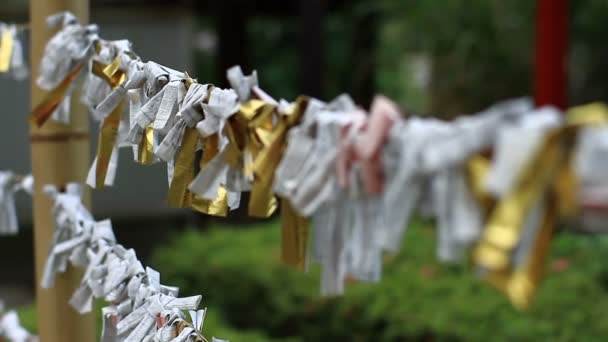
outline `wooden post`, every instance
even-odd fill
[[[535,97],[536,105],[540,106],[549,104],[565,110],[567,103],[567,69],[568,11],[568,0],[537,0],[537,20],[535,70]]]
[[[57,276],[53,289],[41,289],[40,282],[54,230],[52,219],[52,202],[42,191],[42,187],[48,183],[61,187],[72,181],[84,183],[89,163],[88,113],[85,108],[79,104],[79,94],[73,94],[72,123],[68,126],[49,121],[41,129],[30,127],[32,170],[35,181],[34,206],[34,240],[36,275],[37,323],[40,340],[46,342],[87,342],[96,340],[94,314],[81,315],[70,306],[68,302],[73,292],[79,284],[82,272],[70,267],[66,273]],[[31,65],[33,70],[31,80],[31,96],[32,108],[43,99],[44,92],[36,86],[36,73],[47,42],[54,33],[46,25],[47,16],[63,11],[71,11],[84,23],[88,22],[89,0],[30,0],[31,42]],[[84,203],[90,203],[90,194],[86,194]]]

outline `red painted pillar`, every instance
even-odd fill
[[[567,106],[567,58],[568,24],[568,0],[537,0],[537,22],[535,66],[535,99],[537,106],[551,104],[563,109]]]

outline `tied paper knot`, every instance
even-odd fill
[[[81,202],[82,186],[71,183],[66,186],[66,193],[60,193],[56,187],[49,185],[44,187],[44,191],[55,201],[54,212],[57,227],[43,276],[43,287],[52,286],[55,273],[62,272],[66,269],[68,260],[74,265],[87,267],[79,286],[70,299],[70,305],[80,313],[92,311],[93,298],[102,298],[111,304],[101,310],[104,319],[101,341],[107,342],[114,341],[206,341],[201,332],[205,311],[192,311],[193,323],[185,322],[183,311],[197,310],[202,297],[198,296],[178,298],[178,288],[160,284],[160,273],[150,268],[144,268],[132,249],[127,249],[116,243],[110,220],[95,222]]]
[[[127,141],[138,146],[138,154],[136,158],[140,163],[148,164],[155,161],[154,151],[157,144],[156,140],[155,129],[166,134],[173,122],[178,106],[185,96],[186,90],[184,82],[187,78],[185,74],[166,68],[152,62],[147,62],[144,67],[145,79],[144,93],[138,97],[150,98],[146,101],[142,101],[137,112],[131,112],[131,129],[127,137]]]
[[[84,313],[89,312],[92,308],[92,301],[93,297],[102,298],[111,303],[122,302],[127,296],[129,281],[144,274],[144,268],[137,259],[133,250],[126,250],[121,246],[115,244],[110,222],[107,220],[98,223],[98,229],[103,226],[105,235],[112,234],[111,236],[92,236],[88,252],[89,262],[80,286],[74,293],[69,303],[79,312]]]
[[[54,27],[62,23],[62,29],[53,36],[46,45],[43,57],[40,66],[40,75],[37,80],[37,85],[48,92],[42,102],[33,109],[29,119],[30,123],[40,126],[50,117],[57,121],[64,123],[69,123],[70,105],[71,95],[75,88],[76,84],[75,80],[81,75],[84,65],[92,53],[94,42],[99,39],[97,33],[98,29],[96,25],[81,26],[70,13],[62,13],[51,17],[47,22]]]
[[[577,181],[572,169],[573,153],[578,132],[585,126],[599,126],[608,124],[608,107],[597,103],[573,108],[568,111],[565,122],[552,128],[546,124],[552,122],[546,109],[536,110],[537,124],[523,122],[525,126],[535,129],[542,137],[537,149],[528,156],[511,187],[497,202],[489,213],[485,229],[473,253],[473,259],[478,268],[484,271],[488,281],[506,294],[515,307],[524,308],[528,306],[541,277],[543,261],[546,255],[556,217],[569,217],[576,211],[576,185]]]
[[[76,184],[70,183],[67,187],[66,193],[59,193],[54,186],[48,185],[44,187],[44,191],[52,197],[55,202],[53,210],[55,225],[55,230],[51,246],[42,277],[41,286],[48,289],[54,285],[55,274],[65,272],[69,261],[76,265],[82,266],[87,264],[87,250],[92,234],[93,227],[91,215],[82,204],[80,199],[82,192],[82,187]]]
[[[336,163],[338,154],[339,138],[342,129],[360,119],[355,113],[355,103],[347,96],[340,96],[316,112],[316,118],[310,119],[311,129],[315,135],[312,149],[297,175],[291,178],[289,186],[293,191],[286,197],[297,212],[306,217],[310,217],[323,205],[335,199],[339,189],[337,184],[336,173]],[[289,140],[287,149],[296,153],[297,147],[290,149],[290,145],[297,145],[301,142],[297,140]],[[286,154],[285,163],[291,158]],[[304,135],[294,135],[293,138]]]
[[[196,311],[190,310],[189,313],[191,319],[191,323],[186,321],[182,312],[174,309],[161,312],[156,321],[158,328],[151,341],[167,341],[186,342],[190,341],[205,342],[207,341],[201,333],[206,312],[206,309]]]
[[[201,199],[194,206],[196,210],[208,213],[225,215],[226,208],[237,209],[240,203],[240,192],[251,190],[251,173],[247,177],[241,167],[231,168],[226,160],[230,159],[239,164],[234,158],[239,159],[238,148],[230,144],[236,142],[234,132],[229,126],[230,119],[240,111],[239,101],[244,104],[256,91],[267,99],[270,98],[261,89],[257,88],[257,75],[255,71],[249,76],[245,76],[239,65],[227,70],[227,77],[233,89],[225,90],[214,88],[209,96],[207,103],[203,103],[204,119],[197,124],[196,129],[204,139],[203,154],[200,171],[189,185],[188,189]],[[250,164],[251,155],[247,153],[248,164]],[[263,210],[262,216],[268,215],[268,210]]]
[[[130,51],[125,48],[131,45],[121,41],[124,46],[118,47],[118,51],[113,60],[110,64],[96,63],[94,60],[93,69],[93,75],[97,82],[103,82],[103,86],[111,90],[96,106],[94,110],[98,117],[102,120],[98,145],[98,152],[87,177],[87,184],[94,188],[113,185],[118,165],[118,149],[122,147],[128,147],[132,146],[126,139],[129,132],[129,124],[123,120],[122,116],[126,102],[126,94],[136,95],[140,92],[145,80],[145,74],[142,63],[131,55]],[[131,109],[138,105],[139,96],[131,96]]]
[[[178,107],[178,112],[175,117],[176,121],[155,152],[158,157],[168,163],[168,177],[169,183],[168,204],[173,207],[191,207],[198,210],[195,204],[196,200],[195,196],[188,190],[188,186],[194,177],[196,151],[199,147],[199,135],[194,126],[203,118],[203,111],[201,104],[208,100],[209,94],[214,88],[210,85],[200,85],[192,80],[186,82],[187,92]],[[214,212],[199,210],[210,214],[225,216],[227,210],[223,207]]]
[[[113,67],[113,75],[119,71],[127,75],[122,82],[113,85],[109,82],[104,77],[100,77],[94,74],[96,80],[104,84],[106,88],[110,90],[106,96],[96,105],[94,111],[99,118],[102,119],[110,114],[125,99],[128,92],[132,90],[140,89],[144,86],[146,79],[146,73],[143,64],[138,58],[134,58],[126,48],[118,51],[114,58],[120,58],[117,67]]]
[[[177,151],[181,145],[182,140],[186,127],[194,128],[203,117],[203,109],[201,105],[203,101],[208,95],[208,88],[211,86],[192,83],[189,87],[183,99],[179,104],[179,109],[176,115],[177,120],[157,148],[154,153],[162,160],[166,162],[173,162],[175,158]]]
[[[305,171],[304,165],[310,159],[310,155],[313,151],[315,141],[314,137],[315,125],[314,121],[318,111],[322,110],[326,105],[325,103],[311,98],[303,115],[303,120],[302,124],[291,129],[287,135],[287,146],[284,155],[275,172],[274,191],[276,194],[285,198],[291,198],[298,187],[299,183],[304,177],[302,173]]]
[[[361,124],[352,126],[351,134],[348,134],[346,128],[342,133],[342,139],[340,156],[338,160],[337,169],[338,180],[341,186],[345,188],[348,187],[350,169],[353,163],[358,163],[361,170],[361,175],[366,192],[372,195],[381,193],[383,189],[383,175],[381,155],[382,148],[386,141],[392,125],[400,118],[399,109],[394,103],[384,96],[379,95],[375,97],[371,107],[369,117]]]
[[[119,96],[114,95],[110,97],[111,93],[116,92],[119,85],[124,86],[124,82],[118,82],[121,74],[118,71],[127,75],[127,80],[129,77],[129,61],[137,62],[131,56],[132,43],[127,40],[110,41],[100,40],[96,44],[96,54],[91,60],[89,71],[85,80],[81,102],[87,106],[95,121],[101,121],[111,113],[125,95],[126,91],[122,91]],[[112,69],[107,72],[108,75],[103,75],[103,71],[108,65],[112,65]]]
[[[239,106],[237,93],[231,89],[225,90],[217,88],[212,88],[208,101],[202,104],[204,117],[201,121],[197,123],[196,128],[199,133],[206,142],[203,147],[204,165],[201,165],[201,169],[192,182],[188,185],[188,190],[206,200],[212,200],[216,199],[221,188],[225,188],[228,171],[228,166],[224,159],[229,141],[224,128],[227,124],[228,119],[238,111]],[[234,192],[230,191],[228,194],[228,204],[231,210],[239,206],[240,192]]]
[[[231,89],[212,88],[208,102],[202,104],[203,110],[205,115],[203,120],[197,123],[196,127],[202,137],[208,137],[219,132],[221,132],[225,123],[228,118],[238,111],[239,106],[237,93]]]
[[[158,293],[147,298],[143,304],[119,321],[116,327],[118,336],[123,336],[125,342],[138,342],[155,336],[157,330],[155,326],[159,315],[164,312],[175,309],[182,310],[196,310],[200,304],[201,296],[197,296],[178,298],[168,295]]]
[[[23,177],[18,176],[9,171],[0,171],[0,235],[12,235],[18,233],[18,219],[15,204],[15,193],[21,190],[31,194],[33,185],[33,177],[30,175]]]
[[[244,102],[250,99],[252,94],[252,89],[258,85],[258,81],[257,72],[254,70],[251,75],[247,76],[243,74],[241,67],[237,65],[227,70],[227,78],[230,84],[232,89],[236,92],[240,101]]]
[[[423,171],[432,175],[431,184],[431,198],[434,214],[437,218],[438,241],[437,248],[437,257],[444,262],[455,262],[463,260],[471,246],[479,239],[483,228],[483,214],[482,209],[477,202],[466,176],[466,163],[469,158],[490,148],[499,131],[506,125],[527,113],[532,109],[529,99],[517,99],[496,104],[476,116],[459,118],[450,125],[445,122],[445,128],[442,133],[436,134],[434,139],[420,156]]]
[[[87,183],[94,188],[99,188],[105,185],[112,185],[115,177],[118,160],[118,150],[119,146],[117,143],[119,137],[121,122],[123,127],[126,125],[120,121],[124,110],[124,94],[116,93],[110,93],[111,96],[106,97],[97,107],[97,111],[102,119],[99,135],[96,157],[87,177]],[[117,51],[112,62],[107,64],[93,60],[93,74],[104,81],[112,90],[119,88],[126,82],[127,76],[126,72],[121,70],[122,62],[120,51]],[[125,43],[128,48],[128,42]]]
[[[275,171],[281,159],[284,149],[288,130],[299,123],[308,103],[308,98],[300,96],[294,104],[284,104],[279,107],[257,99],[253,99],[241,104],[238,112],[225,128],[229,143],[226,147],[225,160],[229,166],[229,172],[227,176],[227,188],[234,191],[251,190],[251,195],[249,203],[249,214],[258,217],[268,217],[273,213],[277,205],[272,189]]]
[[[522,98],[500,102],[473,116],[463,116],[452,122],[440,122],[445,127],[444,131],[436,140],[429,144],[424,153],[420,154],[421,169],[425,172],[433,172],[449,166],[461,164],[469,157],[490,147],[500,129],[504,124],[516,120],[533,109],[531,100],[527,98]]]
[[[344,128],[361,120],[362,115],[356,115],[354,103],[347,97],[342,96],[328,104],[311,101],[304,115],[304,123],[290,133],[284,158],[277,170],[277,176],[275,180],[275,188],[280,190],[286,201],[282,202],[281,215],[283,224],[283,212],[291,208],[285,204],[293,204],[293,211],[312,216],[315,224],[315,231],[312,250],[313,258],[323,264],[322,285],[322,294],[340,293],[347,269],[361,278],[377,280],[379,278],[378,263],[372,263],[372,271],[368,271],[369,266],[356,257],[354,263],[347,263],[345,257],[347,252],[356,248],[353,243],[347,244],[344,238],[347,231],[346,226],[350,223],[339,224],[333,220],[319,219],[333,217],[340,220],[347,217],[333,210],[340,207],[339,203],[345,203],[346,198],[342,198],[336,180],[336,163],[339,132]],[[304,225],[294,230],[282,226],[282,240],[285,246],[292,244],[290,248],[301,253],[284,253],[283,257],[286,262],[301,267],[306,254],[306,237]],[[374,252],[374,258],[378,260],[379,252]],[[365,269],[358,268],[360,263]],[[328,253],[328,249],[336,252]]]

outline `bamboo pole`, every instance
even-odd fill
[[[36,275],[36,283],[37,323],[40,340],[46,342],[86,342],[95,340],[95,329],[94,314],[79,315],[68,303],[73,292],[79,284],[82,273],[71,267],[63,274],[57,276],[54,289],[41,289],[40,282],[54,229],[52,221],[52,204],[48,197],[42,193],[42,187],[46,184],[54,184],[61,188],[70,181],[84,182],[89,164],[89,150],[88,115],[85,108],[79,104],[79,95],[74,93],[72,108],[72,123],[67,126],[48,121],[41,129],[31,126],[30,130],[32,167],[35,182],[34,205],[34,240]],[[42,100],[44,92],[35,85],[36,72],[46,44],[53,33],[46,26],[46,16],[63,11],[71,11],[84,23],[88,22],[89,0],[30,0],[31,42],[31,64],[34,71],[31,80],[31,96],[32,108]],[[90,193],[85,193],[85,203],[90,204]]]

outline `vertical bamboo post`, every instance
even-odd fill
[[[79,94],[74,94],[73,99],[71,124],[67,126],[48,121],[41,129],[31,126],[30,131],[32,167],[35,182],[34,205],[34,240],[36,275],[36,296],[38,333],[42,342],[86,342],[95,340],[95,329],[94,314],[80,315],[68,303],[72,293],[79,284],[82,272],[70,267],[66,273],[58,275],[53,289],[43,289],[39,286],[54,230],[52,219],[52,204],[48,197],[42,193],[42,187],[46,184],[53,184],[62,187],[70,181],[84,182],[89,164],[89,151],[88,114],[83,106],[79,104]],[[31,78],[31,98],[32,108],[43,99],[44,92],[35,85],[36,73],[46,44],[53,33],[46,26],[46,16],[63,11],[71,11],[84,23],[88,22],[89,0],[30,0],[31,42],[31,62],[33,74]],[[86,194],[85,203],[90,204],[90,194]]]

